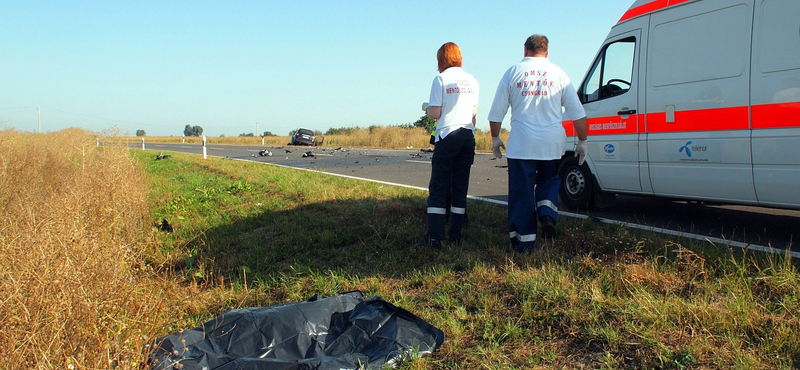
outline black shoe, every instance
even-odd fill
[[[423,248],[430,247],[436,249],[441,249],[441,242],[440,240],[432,239],[426,237],[417,243],[416,246],[419,248]]]
[[[541,236],[544,238],[555,238],[556,236],[555,221],[552,217],[548,216],[544,216],[540,218],[540,221],[542,228]]]
[[[527,243],[513,244],[512,243],[512,248],[515,253],[524,254],[531,254],[535,246],[535,242],[525,242]]]

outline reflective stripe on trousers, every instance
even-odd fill
[[[520,242],[532,242],[536,240],[536,234],[521,235],[516,232],[513,231],[509,233],[509,238],[518,240]]]

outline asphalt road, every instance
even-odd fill
[[[728,245],[780,252],[788,248],[794,257],[800,258],[800,247],[794,243],[795,237],[800,237],[800,211],[741,206],[712,205],[639,196],[627,196],[617,195],[615,206],[586,212],[564,211],[562,206],[562,216],[573,217],[589,217],[603,222],[622,223],[628,226],[709,241],[718,245]],[[207,155],[253,161],[390,183],[426,189],[430,174],[430,161],[433,154],[419,149],[391,150],[317,147],[271,147],[208,144],[206,148]],[[507,164],[505,158],[497,160],[487,153],[477,153],[471,174],[470,197],[505,205],[507,200]],[[180,144],[146,143],[146,149],[202,154],[202,144]],[[261,150],[267,150],[271,155],[259,155]],[[135,143],[132,147],[141,147],[141,143]]]

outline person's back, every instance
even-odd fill
[[[526,52],[525,58],[507,70],[500,82],[489,115],[489,121],[501,122],[510,106],[511,110],[511,132],[508,139],[507,158],[544,160],[559,158],[563,155],[566,143],[566,134],[562,125],[562,106],[566,108],[566,114],[579,118],[585,115],[574,88],[569,79],[562,69],[549,61],[546,52],[538,54]]]
[[[440,140],[454,130],[461,128],[473,129],[474,108],[478,105],[478,83],[474,77],[466,72],[460,67],[451,67],[438,74],[436,83],[441,84],[442,91],[441,98],[442,102],[437,102],[432,98],[432,104],[440,104],[441,108],[441,113],[437,120],[436,133]]]
[[[566,133],[562,125],[562,106],[568,116],[572,118],[582,144],[575,152],[585,156],[586,148],[587,121],[584,110],[568,77],[562,70],[547,59],[549,41],[544,35],[532,35],[525,42],[524,59],[507,70],[499,83],[489,115],[493,152],[496,158],[501,158],[500,148],[505,147],[499,135],[502,122],[510,106],[511,110],[511,131],[508,138],[508,204],[509,238],[515,251],[529,253],[534,248],[537,234],[537,219],[542,225],[542,236],[554,237],[558,214],[557,199],[560,180],[558,173],[558,163],[565,152]]]

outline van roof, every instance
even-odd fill
[[[619,20],[618,23],[650,13],[672,6],[692,1],[700,1],[698,0],[635,0],[631,7],[627,10]]]

